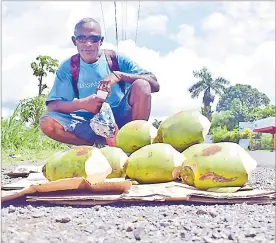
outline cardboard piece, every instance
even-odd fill
[[[110,193],[110,192],[119,194],[130,189],[132,185],[131,181],[123,179],[106,179],[105,182],[92,185],[84,178],[80,177],[65,179],[54,181],[48,181],[43,175],[33,174],[28,177],[17,182],[5,185],[2,186],[2,202],[8,201],[14,199],[27,195],[37,193],[45,193],[56,192],[61,195],[65,193],[66,194],[72,191],[82,192],[85,191],[91,193]],[[39,179],[39,177],[44,177],[43,179]]]
[[[131,180],[119,179],[106,179],[105,182],[92,185],[83,178],[76,178],[64,179],[50,182],[45,178],[38,180],[39,175],[33,174],[28,180],[24,179],[16,183],[2,186],[2,202],[6,202],[24,196],[28,202],[44,202],[56,204],[79,205],[85,205],[108,204],[122,202],[126,203],[130,202],[165,201],[182,202],[228,204],[238,203],[261,204],[265,204],[272,203],[275,198],[275,191],[252,189],[254,190],[240,190],[230,193],[222,193],[202,191],[190,186],[177,182],[173,182],[153,184],[148,184],[132,185]],[[11,190],[20,188],[21,184],[21,190]]]

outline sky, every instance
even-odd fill
[[[267,95],[271,99],[271,104],[275,104],[275,3],[271,1],[252,1],[248,2],[230,1],[197,2],[179,1],[141,1],[139,14],[139,1],[121,2],[116,2],[117,22],[119,42],[117,47],[115,27],[115,10],[113,2],[102,2],[102,9],[100,1],[23,1],[17,2],[2,1],[2,116],[10,116],[20,99],[36,96],[38,92],[38,81],[33,75],[30,64],[39,55],[49,55],[61,62],[77,52],[71,41],[75,25],[82,17],[93,17],[101,23],[105,39],[103,47],[116,50],[128,56],[144,68],[154,73],[157,77],[160,84],[160,92],[152,94],[152,105],[151,118],[163,119],[185,109],[199,110],[202,104],[202,95],[197,99],[192,99],[188,89],[198,80],[193,77],[193,70],[200,70],[204,65],[212,74],[213,78],[222,77],[230,81],[231,85],[238,83],[250,85]],[[48,75],[45,81],[51,88],[54,80],[54,75]]]

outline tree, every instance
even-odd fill
[[[215,95],[219,95],[219,96],[223,95],[224,92],[226,88],[230,83],[230,82],[225,79],[221,77],[219,77],[215,79],[213,79],[211,73],[206,69],[208,68],[204,67],[199,71],[193,71],[193,75],[194,77],[199,79],[196,83],[189,88],[189,92],[191,93],[191,97],[194,98],[198,98],[198,97],[202,92],[203,94],[203,103],[204,107],[202,108],[202,112],[205,116],[211,120],[212,113],[211,109],[211,105],[214,101],[215,97]]]
[[[237,122],[252,121],[255,119],[253,117],[248,114],[250,114],[249,109],[247,106],[243,105],[240,99],[234,98],[230,103],[230,105],[229,110],[233,113],[237,120]]]
[[[31,98],[21,100],[18,107],[19,112],[21,120],[26,123],[30,123],[33,127],[37,127],[39,125],[39,121],[41,117],[47,110],[45,103],[47,96],[48,95],[42,94],[40,96],[36,96]]]
[[[55,73],[58,66],[58,60],[54,59],[49,56],[43,55],[39,55],[36,59],[37,62],[33,62],[31,63],[31,67],[33,70],[33,75],[37,77],[39,82],[38,86],[39,88],[39,90],[38,95],[40,96],[45,88],[46,90],[47,86],[44,82],[43,84],[43,79],[45,76],[46,78],[48,73]]]
[[[38,87],[39,87],[38,96],[26,99],[20,100],[18,107],[19,114],[22,121],[36,127],[39,125],[39,119],[46,111],[45,101],[47,96],[46,94],[43,94],[43,92],[47,87],[46,83],[43,82],[45,77],[50,73],[55,74],[58,66],[58,60],[52,58],[52,57],[44,55],[40,55],[36,58],[36,62],[31,62],[31,67],[33,70],[33,75],[37,77],[39,82]]]
[[[232,131],[233,129],[238,128],[238,122],[236,118],[232,112],[233,111],[227,110],[229,111],[224,111],[217,113],[213,115],[211,125],[211,129],[209,130],[212,130],[219,127],[222,128],[227,127],[225,128],[229,131]]]
[[[260,107],[257,108],[252,111],[249,111],[246,106],[242,106],[240,101],[239,99],[235,99],[231,102],[230,109],[232,110],[221,111],[213,115],[211,125],[210,131],[213,133],[218,128],[223,129],[227,129],[227,131],[231,131],[238,128],[239,124],[239,121],[248,121],[252,122],[257,120],[275,116],[276,114],[275,106],[273,105],[269,105],[262,108]]]
[[[244,121],[252,121],[262,119],[269,117],[275,116],[276,115],[275,106],[273,105],[268,105],[264,107],[256,107],[250,110],[250,109],[243,108],[244,114]]]
[[[270,101],[268,97],[263,93],[259,92],[256,88],[253,88],[249,85],[239,84],[234,85],[236,86],[230,86],[220,98],[218,103],[216,109],[218,112],[223,111],[230,110],[234,100],[236,104],[239,103],[239,106],[244,107],[243,109],[249,109],[247,110],[252,111],[255,109],[259,107],[268,105]]]
[[[257,119],[263,119],[268,117],[272,117],[276,115],[276,107],[273,105],[268,105],[263,108],[258,107],[254,113],[256,114]]]
[[[217,105],[216,109],[218,112],[230,110],[233,113],[237,120],[237,122],[243,122],[252,121],[264,118],[261,114],[262,107],[268,105],[270,101],[268,97],[263,93],[259,92],[256,88],[252,88],[250,85],[237,84],[228,88],[227,88],[226,92],[221,96]]]

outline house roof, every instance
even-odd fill
[[[269,117],[267,118],[255,121],[255,129],[254,127],[253,132],[266,133],[268,133],[275,134],[276,130],[275,117]]]
[[[267,133],[274,134],[276,133],[276,127],[274,126],[268,126],[270,127],[257,128],[253,129],[253,132],[263,133]]]

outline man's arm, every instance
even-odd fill
[[[47,105],[48,111],[56,111],[64,113],[69,113],[82,109],[82,104],[81,100],[66,101],[58,100],[49,101]]]
[[[94,114],[97,114],[101,108],[101,107],[105,100],[100,98],[95,95],[92,95],[85,98],[73,100],[74,101],[66,101],[58,100],[52,101],[48,103],[48,110],[51,111],[56,111],[64,113],[70,113],[79,110],[85,110]]]
[[[156,78],[153,74],[132,74],[118,71],[114,71],[116,72],[113,72],[115,76],[117,76],[119,80],[122,80],[126,82],[131,83],[138,79],[143,79],[149,82],[149,83],[151,87],[152,92],[157,92],[160,90],[160,86]]]
[[[131,83],[138,79],[143,79],[149,82],[152,92],[157,92],[160,90],[160,86],[155,75],[148,71],[143,69],[136,63],[126,56],[125,55],[117,54],[117,58],[119,66],[120,71],[117,71],[113,72],[117,77],[118,79],[126,82]]]

